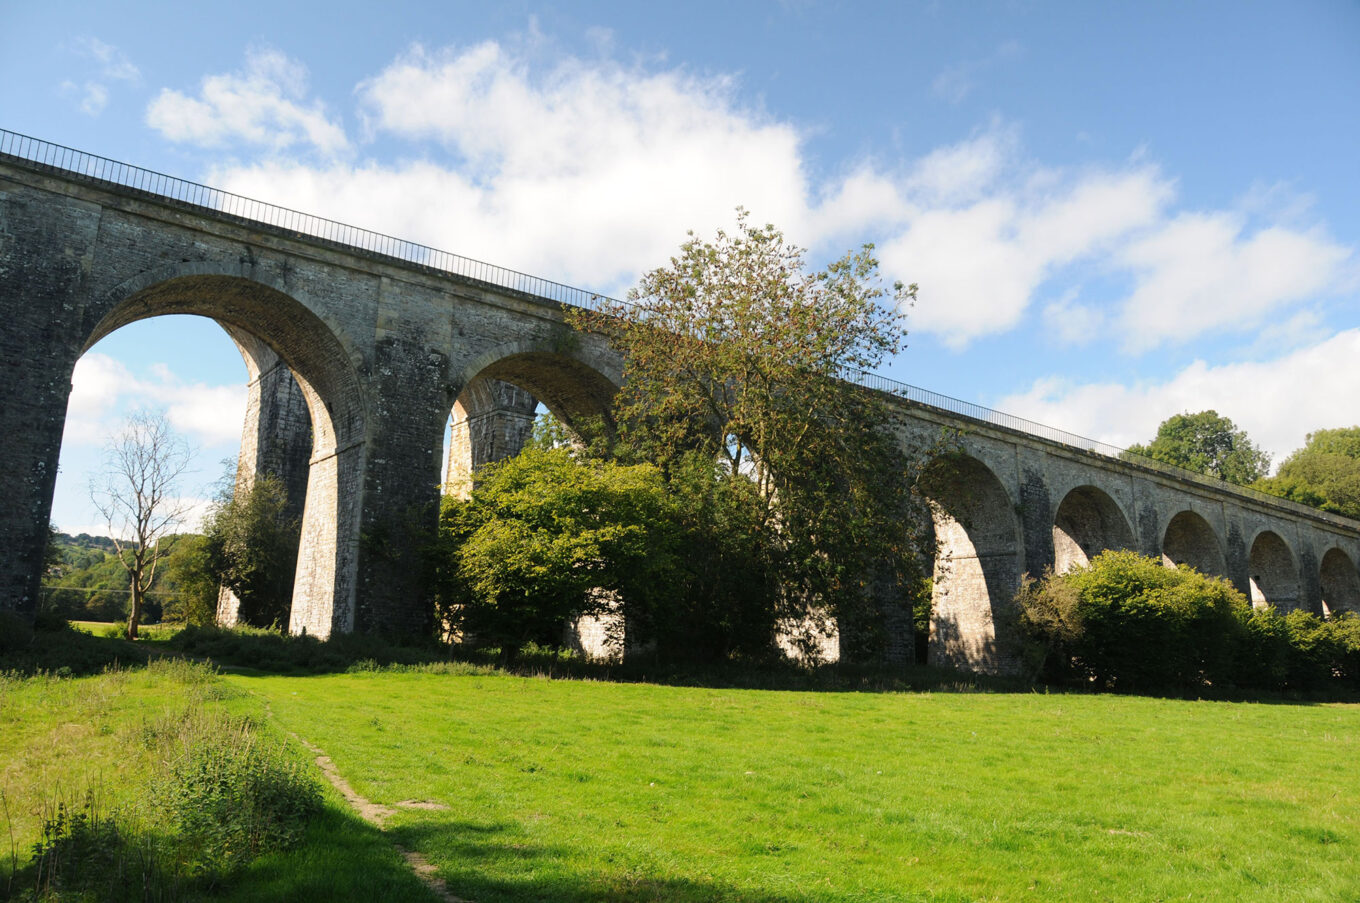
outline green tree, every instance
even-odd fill
[[[187,443],[172,432],[164,416],[144,411],[131,415],[118,435],[106,445],[104,467],[90,482],[90,498],[104,518],[117,549],[117,558],[129,577],[127,638],[136,639],[147,592],[155,579],[157,566],[168,551],[160,541],[173,533],[189,508],[181,496],[179,483],[189,467],[192,455]]]
[[[568,314],[578,328],[605,334],[625,355],[625,380],[613,406],[618,439],[613,451],[624,460],[655,461],[670,478],[691,455],[720,465],[711,475],[727,487],[716,497],[690,479],[691,498],[706,500],[692,510],[755,535],[725,539],[765,549],[778,576],[775,595],[746,600],[787,626],[813,611],[838,615],[868,603],[870,579],[884,562],[914,565],[925,518],[907,516],[917,462],[905,454],[891,430],[892,415],[885,399],[843,380],[851,371],[872,369],[900,349],[904,334],[899,307],[913,300],[916,286],[882,289],[871,245],[835,261],[823,271],[809,271],[803,252],[772,226],[754,227],[740,210],[736,232],[720,231],[712,243],[691,236],[668,265],[648,273],[626,302]],[[747,505],[751,510],[736,517],[733,505]]]
[[[171,550],[164,563],[162,577],[159,583],[167,595],[163,608],[163,617],[167,620],[198,626],[211,624],[215,621],[220,582],[210,567],[207,537],[195,534],[181,534],[175,538]]]
[[[1262,478],[1269,469],[1270,456],[1260,449],[1229,419],[1212,410],[1174,415],[1161,423],[1154,439],[1146,445],[1131,445],[1125,455],[1148,458],[1188,470],[1205,474],[1239,485],[1248,485]]]
[[[1360,427],[1319,430],[1308,435],[1304,447],[1293,452],[1282,462],[1277,475],[1254,483],[1254,488],[1318,508],[1351,517],[1360,518]]]
[[[500,646],[507,656],[528,642],[551,646],[561,645],[564,625],[577,616],[604,613],[618,597],[651,609],[653,595],[672,591],[666,575],[674,563],[674,516],[658,469],[649,465],[625,466],[607,462],[578,460],[567,449],[528,447],[516,457],[483,467],[468,500],[445,497],[436,567],[440,575],[439,609],[445,630],[474,637],[478,643]]]
[[[271,474],[261,474],[245,489],[231,489],[211,510],[204,526],[208,571],[220,585],[232,591],[239,600],[238,616],[244,623],[263,627],[288,623],[299,536],[299,524],[286,516],[287,496],[282,480]]]

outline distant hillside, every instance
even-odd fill
[[[116,547],[111,537],[82,534],[74,535],[58,532],[53,535],[53,542],[60,555],[60,562],[50,566],[44,580],[42,606],[69,619],[117,621],[126,618],[130,593],[128,574],[116,557]],[[162,566],[148,595],[143,619],[148,624],[160,620],[164,603],[173,601],[176,595],[167,582],[167,569]],[[170,537],[163,542],[163,549],[179,537]]]

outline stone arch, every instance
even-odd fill
[[[1170,520],[1164,532],[1162,546],[1162,561],[1167,566],[1187,565],[1207,575],[1223,576],[1227,573],[1222,545],[1211,525],[1201,515],[1189,510],[1182,510]]]
[[[1134,537],[1128,520],[1117,502],[1107,493],[1092,485],[1082,485],[1073,489],[1064,497],[1055,514],[1052,531],[1054,548],[1054,569],[1056,573],[1063,573],[1075,567],[1083,566],[1102,551],[1110,549],[1126,549],[1134,547]]]
[[[1015,667],[1013,599],[1018,586],[1023,559],[1021,533],[1013,502],[1001,481],[982,461],[962,453],[937,458],[927,469],[922,482],[931,509],[935,540],[933,608],[928,658],[932,663],[984,672],[1005,672]]]
[[[1275,532],[1263,529],[1253,541],[1249,555],[1249,581],[1250,597],[1253,607],[1262,608],[1272,606],[1282,611],[1298,608],[1301,596],[1300,574],[1295,557],[1285,541]]]
[[[245,266],[185,263],[137,276],[105,295],[95,309],[103,315],[89,327],[80,354],[114,330],[141,319],[170,314],[200,315],[215,320],[234,336],[248,336],[277,355],[289,368],[306,403],[311,425],[312,443],[289,630],[323,637],[353,630],[367,404],[352,352],[335,329],[298,298],[274,285],[252,278]]]
[[[466,484],[466,478],[481,465],[518,454],[531,429],[539,402],[570,427],[579,429],[588,421],[598,422],[605,430],[611,430],[610,407],[622,375],[606,361],[594,360],[582,353],[540,343],[521,342],[500,347],[475,358],[459,379],[460,389],[453,403],[451,432],[445,474],[446,484],[455,487]]]
[[[1324,554],[1321,564],[1320,575],[1323,613],[1329,618],[1344,611],[1360,614],[1360,575],[1350,557],[1339,548],[1333,547]]]

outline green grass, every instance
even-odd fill
[[[445,810],[399,809],[385,834],[356,818],[332,792],[298,848],[265,855],[221,887],[196,891],[221,900],[431,900],[390,844],[393,839],[426,855],[458,896],[474,901],[739,901],[1360,900],[1360,780],[1360,705],[1204,702],[1074,694],[789,692],[517,677],[463,664],[305,676],[206,675],[203,669],[163,660],[151,666],[87,677],[0,677],[0,898],[4,897],[11,833],[20,864],[56,801],[78,802],[92,786],[105,809],[145,814],[147,782],[158,772],[142,737],[146,726],[197,705],[257,717],[280,739],[290,730],[324,749],[359,793],[388,807],[412,800],[445,805]],[[65,634],[72,649],[121,641]]]
[[[0,676],[0,900],[5,898],[15,866],[23,866],[45,820],[60,803],[77,806],[92,791],[102,814],[118,814],[126,825],[155,824],[154,812],[148,812],[150,784],[160,772],[143,738],[149,724],[182,717],[194,705],[265,718],[262,699],[243,693],[202,669],[165,659],[148,667],[77,678]],[[323,901],[367,899],[397,902],[434,900],[381,833],[352,815],[337,794],[327,792],[322,812],[307,826],[301,846],[261,856],[223,885],[190,887],[183,898],[237,901]]]
[[[278,722],[324,748],[359,792],[379,803],[429,799],[447,811],[403,811],[389,823],[396,837],[434,861],[456,895],[477,901],[712,900],[780,901],[957,900],[1360,900],[1360,781],[1360,707],[1352,705],[1271,705],[1086,695],[986,694],[863,694],[717,690],[462,674],[376,672],[312,677],[228,677],[229,682],[269,700]]]

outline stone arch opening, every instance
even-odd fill
[[[958,454],[940,457],[928,467],[922,481],[932,514],[935,544],[931,626],[928,653],[930,663],[986,672],[1003,672],[1014,668],[1014,637],[1013,600],[1019,584],[1023,555],[1019,525],[1012,500],[1000,480],[984,463],[968,455]]]
[[[1332,617],[1342,612],[1360,613],[1360,575],[1350,557],[1340,549],[1333,547],[1324,554],[1321,564],[1320,575],[1322,603],[1324,616]]]
[[[1096,486],[1082,485],[1069,491],[1056,511],[1052,531],[1054,547],[1054,571],[1060,573],[1085,565],[1103,550],[1133,548],[1134,542],[1132,530],[1127,519],[1113,498]]]
[[[280,289],[231,273],[202,272],[202,265],[185,265],[196,272],[144,275],[110,294],[101,306],[105,313],[89,330],[79,354],[122,326],[148,318],[174,314],[196,315],[215,320],[236,340],[249,368],[253,356],[257,367],[268,351],[286,366],[305,405],[311,439],[302,510],[302,521],[289,630],[324,637],[353,629],[366,411],[366,402],[352,358],[332,328],[303,303]]]
[[[1226,576],[1226,566],[1222,546],[1212,526],[1201,516],[1193,511],[1186,510],[1180,512],[1171,519],[1165,531],[1162,546],[1162,561],[1167,566],[1187,565],[1204,574],[1215,576]]]
[[[1298,607],[1301,598],[1300,575],[1294,556],[1286,543],[1276,532],[1266,530],[1260,533],[1251,546],[1249,557],[1249,579],[1251,604],[1256,608],[1272,606],[1282,611],[1288,611]]]
[[[611,429],[610,408],[619,380],[601,369],[561,352],[516,349],[495,357],[471,374],[454,401],[447,423],[441,480],[447,491],[466,492],[472,475],[480,466],[518,454],[531,432],[537,413],[548,410],[570,429],[579,433]]]

